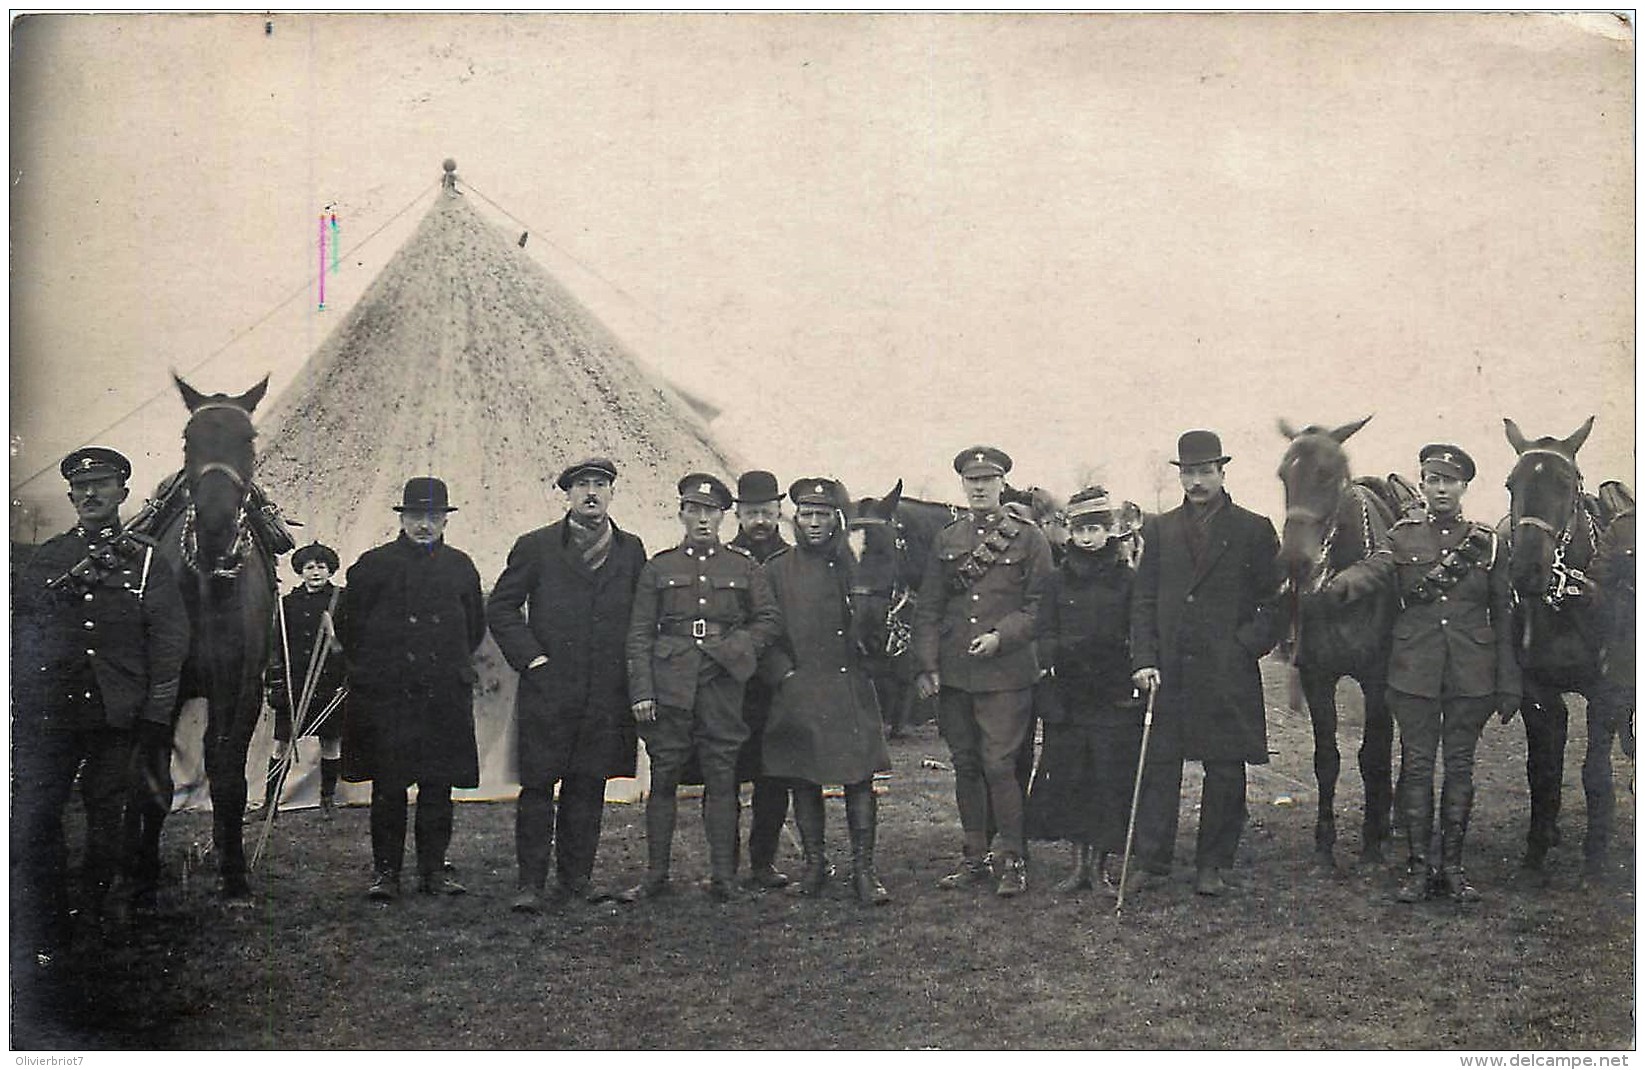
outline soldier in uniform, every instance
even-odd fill
[[[320,805],[327,817],[333,812],[341,761],[341,741],[344,713],[340,706],[325,712],[345,683],[344,665],[334,623],[342,590],[330,581],[341,566],[337,553],[328,546],[315,542],[294,551],[290,563],[302,582],[282,598],[281,621],[265,681],[268,702],[275,715],[275,748],[270,760],[264,807],[277,805],[280,788],[280,770],[286,767],[285,754],[296,738],[313,734],[319,738],[321,751]],[[301,704],[306,690],[308,698],[304,722],[293,735],[294,705]],[[297,692],[295,703],[287,687]]]
[[[865,667],[853,625],[850,595],[855,562],[843,532],[844,491],[835,480],[813,477],[792,484],[789,495],[795,506],[796,547],[773,557],[763,568],[779,613],[781,636],[767,650],[760,667],[774,694],[763,754],[764,767],[794,784],[795,812],[806,854],[806,872],[791,889],[800,896],[820,896],[829,876],[824,843],[825,814],[822,785],[843,784],[853,863],[853,888],[861,901],[879,906],[891,900],[873,865],[878,817],[872,776],[891,769],[873,685]]]
[[[728,488],[711,474],[692,473],[678,483],[684,540],[647,561],[638,582],[626,647],[631,710],[651,761],[651,788],[646,807],[647,872],[642,882],[618,897],[628,903],[667,894],[678,785],[693,752],[699,758],[704,780],[704,817],[710,855],[710,895],[724,902],[735,894],[733,858],[737,834],[736,759],[749,731],[742,715],[743,692],[765,647],[774,639],[778,623],[770,592],[751,554],[719,541],[719,526],[733,499]]]
[[[11,869],[13,948],[48,957],[68,941],[64,810],[78,776],[86,817],[85,856],[81,871],[84,915],[95,927],[123,861],[122,824],[138,742],[169,743],[181,672],[189,644],[189,622],[174,576],[149,539],[121,531],[119,509],[129,494],[130,461],[111,448],[87,447],[69,454],[60,465],[79,522],[40,547],[22,571],[14,591]]]
[[[1031,723],[1033,688],[1041,672],[1032,644],[1037,604],[1053,570],[1050,547],[1025,506],[1001,506],[1004,477],[1013,463],[1004,451],[985,445],[962,450],[953,462],[971,511],[938,533],[918,593],[913,642],[919,695],[939,697],[939,728],[950,749],[955,770],[955,794],[964,835],[962,867],[940,881],[940,887],[955,888],[990,880],[988,831],[991,821],[997,832],[993,855],[997,871],[996,893],[1009,898],[1026,890],[1023,838],[1024,787],[1016,768]]]
[[[774,867],[782,829],[787,817],[793,783],[785,779],[763,775],[761,757],[765,728],[772,702],[772,692],[767,682],[758,675],[749,680],[745,693],[743,712],[750,733],[740,752],[737,765],[738,784],[752,782],[751,823],[748,839],[749,885],[760,888],[777,888],[788,884],[788,877]],[[790,547],[779,528],[783,495],[772,472],[751,469],[738,478],[735,513],[740,530],[728,545],[746,550],[761,565]]]
[[[1401,768],[1398,803],[1409,842],[1409,865],[1396,894],[1401,903],[1425,899],[1436,887],[1460,903],[1481,898],[1463,872],[1463,846],[1472,804],[1474,755],[1478,739],[1494,707],[1506,723],[1521,707],[1521,682],[1509,625],[1512,594],[1507,562],[1493,527],[1463,519],[1461,500],[1476,472],[1474,461],[1455,444],[1430,444],[1418,453],[1426,512],[1409,514],[1390,530],[1388,546],[1340,573],[1326,587],[1327,594],[1346,601],[1369,594],[1380,584],[1394,583],[1402,608],[1394,623],[1387,698],[1400,732]],[[1436,751],[1443,747],[1444,771],[1440,808],[1441,864],[1437,874],[1430,867]]]

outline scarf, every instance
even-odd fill
[[[591,571],[598,571],[606,561],[613,541],[613,526],[609,518],[603,519],[598,525],[589,526],[576,514],[568,512],[566,526],[571,544],[577,549],[585,566]]]

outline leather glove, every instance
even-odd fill
[[[1522,696],[1518,694],[1509,692],[1497,692],[1495,699],[1495,707],[1499,715],[1500,722],[1505,724],[1511,721],[1522,705]]]
[[[1364,597],[1375,589],[1375,579],[1359,570],[1351,569],[1332,578],[1325,587],[1326,595],[1340,603],[1348,603]]]

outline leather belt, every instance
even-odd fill
[[[730,630],[729,626],[721,622],[700,619],[667,621],[659,623],[659,634],[672,636],[697,638],[718,637]]]

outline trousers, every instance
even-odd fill
[[[567,775],[559,781],[559,795],[556,801],[553,785],[523,785],[517,799],[515,836],[520,888],[541,890],[547,878],[551,853],[555,859],[559,884],[568,887],[591,881],[601,828],[605,786],[603,778],[585,775]]]
[[[991,692],[970,692],[946,687],[939,692],[938,729],[949,747],[955,770],[955,794],[968,857],[979,857],[987,848],[990,822],[995,830],[993,849],[997,854],[1017,858],[1023,854],[1025,785],[1019,773],[1019,761],[1032,718],[1032,689]]]
[[[400,873],[403,865],[408,805],[407,793],[412,781],[379,779],[373,782],[370,812],[370,823],[374,868],[376,872]],[[418,795],[414,826],[418,872],[425,875],[437,873],[442,868],[453,831],[454,808],[451,796],[452,786],[448,783],[417,781]]]
[[[1246,768],[1243,760],[1204,760],[1199,823],[1196,836],[1195,867],[1202,869],[1231,869],[1246,820]],[[1157,874],[1170,872],[1178,831],[1183,759],[1149,760],[1145,763],[1136,817],[1135,852],[1142,867]]]

